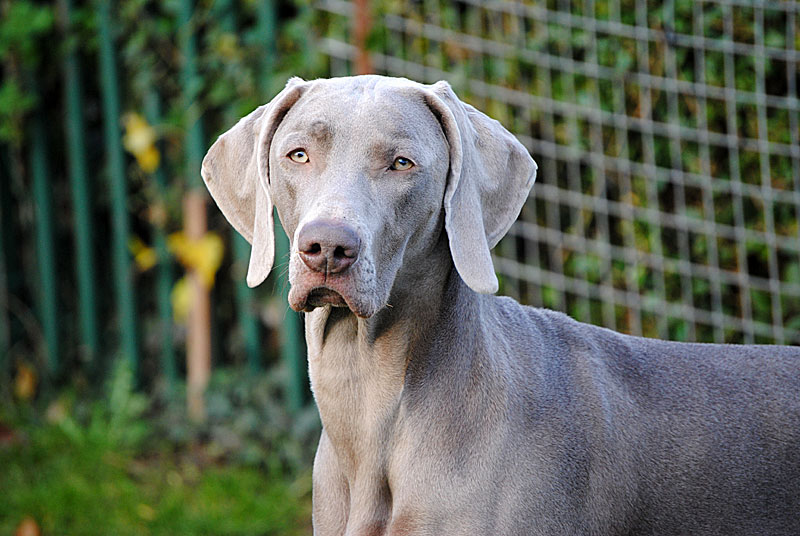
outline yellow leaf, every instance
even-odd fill
[[[142,240],[136,236],[133,236],[129,241],[129,248],[134,256],[134,260],[140,271],[146,271],[153,267],[157,262],[157,255],[154,248],[146,246]]]
[[[160,154],[157,148],[153,144],[141,152],[135,155],[137,162],[143,171],[147,173],[151,173],[155,172],[159,165],[160,161]]]
[[[195,267],[205,285],[209,289],[213,287],[215,275],[222,261],[224,250],[224,246],[222,240],[218,235],[212,233],[208,233],[200,240],[200,250],[202,254],[197,265]]]
[[[209,289],[213,287],[215,275],[222,261],[224,253],[224,243],[217,233],[209,232],[198,240],[191,240],[182,232],[172,233],[168,238],[168,247],[185,267],[198,273],[203,284]]]
[[[33,368],[24,363],[19,363],[17,370],[17,374],[15,378],[14,391],[16,397],[22,400],[28,400],[32,398],[36,392],[37,380],[38,380],[36,372]]]
[[[157,169],[160,159],[160,154],[155,146],[155,142],[157,138],[155,131],[142,116],[136,113],[128,113],[123,116],[123,122],[125,129],[125,133],[123,137],[123,145],[127,151],[135,156],[138,164],[146,173],[151,173]]]
[[[176,323],[182,323],[187,319],[189,311],[191,307],[192,295],[189,282],[189,278],[186,276],[176,282],[171,291],[171,302],[173,314]]]

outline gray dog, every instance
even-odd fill
[[[203,178],[225,217],[252,245],[247,284],[259,285],[274,264],[273,203],[292,242],[289,264],[291,308],[305,313],[310,379],[323,424],[313,475],[313,526],[316,535],[800,535],[800,348],[687,344],[637,338],[574,321],[560,313],[522,306],[510,299],[491,295],[498,289],[490,252],[515,220],[535,179],[536,165],[522,145],[501,125],[458,99],[446,82],[424,85],[403,79],[363,76],[306,82],[295,78],[270,102],[245,117],[212,146],[203,163]]]

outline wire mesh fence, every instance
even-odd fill
[[[550,0],[546,2],[407,0],[373,5],[373,27],[369,42],[373,67],[378,73],[412,78],[426,83],[447,79],[462,98],[497,119],[518,136],[540,165],[538,180],[518,222],[494,252],[502,291],[530,304],[561,310],[581,320],[644,336],[712,342],[800,344],[800,94],[800,27],[798,2],[654,0]],[[349,36],[355,11],[352,2],[324,0],[315,6],[323,14],[321,46],[333,76],[350,74],[356,51]]]
[[[520,138],[540,165],[538,181],[518,221],[494,252],[502,291],[529,304],[561,310],[577,318],[625,332],[681,340],[800,344],[800,2],[751,0],[552,0],[533,3],[425,0],[246,2],[219,0],[198,4],[160,0],[147,3],[90,4],[6,2],[0,24],[0,150],[0,373],[6,375],[26,364],[57,379],[82,372],[101,375],[109,358],[121,353],[139,365],[144,383],[162,376],[181,380],[188,327],[179,312],[182,271],[190,271],[167,241],[184,228],[184,193],[197,185],[198,158],[214,137],[277,92],[291,74],[308,78],[353,74],[371,66],[376,72],[430,82],[447,78],[461,97],[500,121]],[[280,342],[297,341],[287,328],[286,300],[248,291],[242,282],[248,251],[213,210],[208,224],[227,244],[212,293],[211,344],[216,363],[248,364],[253,371],[277,356]],[[302,347],[282,361],[291,364],[293,392],[304,390]],[[134,131],[132,117],[150,139],[140,151],[122,148]]]

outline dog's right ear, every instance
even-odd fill
[[[271,102],[256,109],[219,137],[209,150],[203,161],[201,174],[209,191],[225,217],[233,226],[252,246],[247,276],[247,286],[254,287],[266,280],[274,261],[273,206],[269,191],[269,150],[274,135],[282,119],[307,89],[309,83],[293,76],[284,88]]]

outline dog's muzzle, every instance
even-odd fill
[[[302,262],[296,263],[290,294],[290,305],[295,310],[309,312],[318,307],[328,305],[336,307],[346,307],[359,316],[369,316],[371,307],[365,307],[364,300],[363,270],[358,261],[363,244],[356,229],[341,220],[317,219],[303,224],[297,236],[297,256]]]

